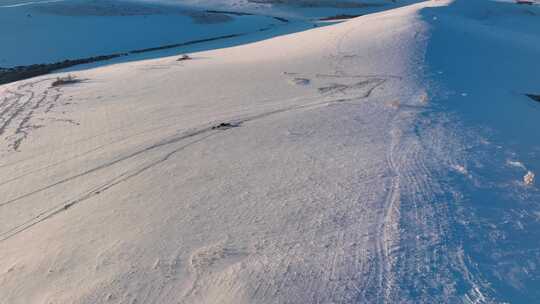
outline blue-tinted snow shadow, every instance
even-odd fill
[[[540,104],[527,97],[525,93],[540,94],[540,7],[485,0],[457,0],[448,6],[424,9],[420,15],[430,28],[426,57],[427,67],[426,74],[432,106],[438,111],[452,115],[464,148],[466,175],[449,172],[439,178],[447,187],[446,206],[450,211],[452,225],[444,241],[453,244],[454,248],[463,248],[464,262],[471,273],[453,272],[456,291],[465,299],[475,293],[471,291],[474,287],[467,281],[471,275],[480,285],[480,291],[485,300],[493,299],[497,302],[524,303],[540,303],[540,195],[538,179],[534,185],[525,185],[522,178],[529,170],[540,175]]]

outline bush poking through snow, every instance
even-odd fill
[[[55,87],[65,85],[74,84],[80,82],[81,80],[77,78],[78,77],[71,75],[69,75],[65,77],[59,77],[52,83],[52,87]]]
[[[227,123],[221,123],[212,127],[211,129],[214,130],[226,130],[232,128],[234,128],[240,126],[240,124],[238,123],[231,123],[225,122]]]
[[[529,171],[528,171],[526,175],[525,175],[523,179],[525,184],[528,185],[532,185],[534,184],[535,174],[533,172]]]
[[[183,55],[179,58],[178,57],[177,61],[182,61],[191,60],[192,58],[188,55],[185,54]]]

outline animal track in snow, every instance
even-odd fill
[[[18,86],[13,91],[9,90],[4,92],[3,96],[0,96],[0,134],[4,143],[0,150],[15,151],[19,151],[22,144],[29,136],[32,131],[45,126],[42,124],[44,120],[43,116],[48,115],[54,108],[60,106],[67,105],[70,103],[61,100],[62,92],[61,88],[57,86],[55,87],[49,86],[54,79],[47,78],[24,83]],[[68,119],[61,118],[49,117],[49,121],[76,124],[78,123]]]
[[[355,98],[366,98],[370,97],[374,90],[380,87],[390,79],[397,80],[401,79],[401,77],[393,75],[347,75],[342,73],[330,74],[319,74],[311,75],[293,72],[285,72],[282,74],[289,76],[295,76],[288,80],[292,85],[303,86],[314,84],[318,87],[318,93],[325,95],[332,95],[336,94],[345,95],[355,94]]]

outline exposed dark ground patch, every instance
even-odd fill
[[[338,15],[326,17],[319,19],[321,21],[326,21],[341,20],[350,19],[362,16],[362,14],[355,15],[347,14],[340,14]]]
[[[49,64],[38,64],[26,66],[19,66],[12,68],[0,68],[0,85],[30,78],[50,73],[54,71],[67,68],[78,65],[110,60],[113,59],[129,55],[129,53],[116,53],[114,54],[70,60],[66,60]]]
[[[201,43],[213,41],[238,37],[242,36],[244,34],[229,34],[231,35],[227,35],[210,38],[194,40],[186,42],[155,47],[142,49],[133,50],[128,53],[130,54],[137,54],[154,51],[169,49],[174,48],[191,45]]]
[[[185,54],[183,55],[176,60],[179,61],[184,61],[193,59],[189,56],[190,55]]]
[[[221,14],[225,14],[239,16],[250,16],[255,15],[252,13],[240,12],[220,10],[206,10],[207,13]]]
[[[289,21],[288,19],[280,17],[273,16],[271,17],[279,21],[286,23],[290,22]]]
[[[221,123],[217,125],[211,127],[213,128],[210,129],[215,130],[226,130],[232,128],[239,127],[240,125],[240,123],[234,123],[224,122],[226,123]]]
[[[75,77],[76,76],[69,75],[65,77],[59,77],[54,81],[52,82],[51,86],[54,87],[66,85],[75,84],[81,82],[82,80]]]

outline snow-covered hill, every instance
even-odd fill
[[[177,56],[123,63],[70,72],[80,81],[69,85],[51,86],[60,73],[0,86],[0,303],[497,303],[534,303],[539,301],[540,257],[540,192],[533,175],[540,171],[540,134],[537,130],[540,104],[529,96],[539,95],[540,7],[482,0],[431,1],[364,16],[342,23],[234,47],[189,54],[193,59],[179,61]]]
[[[387,9],[413,2],[418,0],[402,0],[398,2],[386,0],[377,0],[369,4],[356,1],[295,1],[277,4],[252,1],[190,1],[166,0],[160,1],[142,0],[136,1],[100,0],[71,0],[47,1],[3,0],[0,5],[0,67],[6,68],[36,64],[43,64],[133,51],[232,35],[242,36],[221,42],[221,47],[230,46],[250,41],[262,40],[270,37],[303,30],[316,26],[320,18],[344,14],[358,15]],[[194,50],[193,46],[174,48],[176,54]],[[197,50],[213,49],[213,44],[197,43]]]
[[[84,58],[168,45],[235,34],[242,35],[283,27],[285,23],[271,17],[250,15],[238,16],[220,13],[209,13],[204,10],[184,6],[102,0],[91,1],[83,0],[51,2],[0,6],[0,42],[2,49],[0,53],[0,66],[5,67],[56,62],[68,59]],[[300,30],[308,25],[294,24],[289,31]]]

